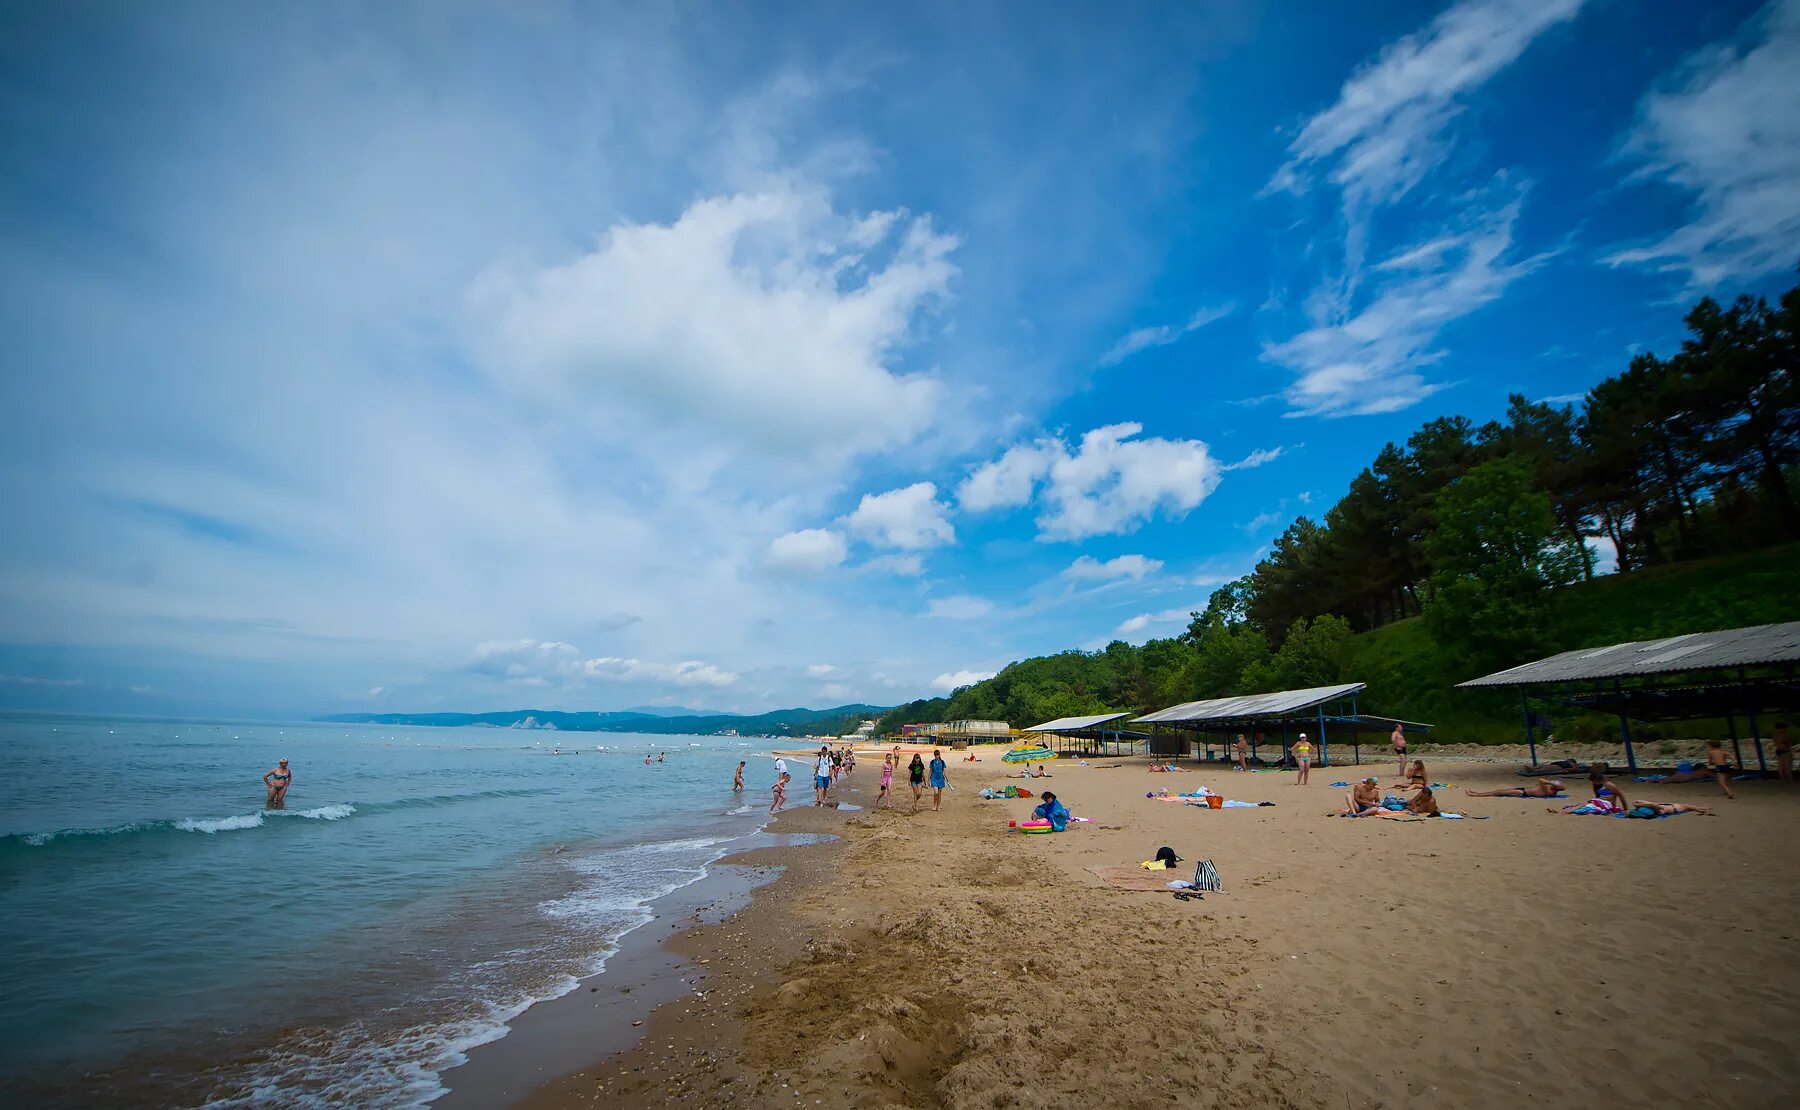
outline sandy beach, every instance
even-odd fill
[[[1743,782],[1730,802],[1712,784],[1624,785],[1649,799],[1712,804],[1720,814],[1649,821],[1549,814],[1545,800],[1465,797],[1463,789],[1518,784],[1511,764],[1433,759],[1421,748],[1445,809],[1487,820],[1354,821],[1330,817],[1356,770],[1393,782],[1393,763],[1317,769],[1305,788],[1285,772],[1149,774],[1145,759],[1052,762],[1049,786],[1086,822],[1049,837],[1008,831],[1033,802],[978,799],[977,790],[1009,781],[996,752],[976,764],[952,763],[943,813],[872,810],[879,764],[867,758],[834,797],[866,807],[854,814],[802,805],[779,819],[775,831],[836,833],[834,843],[753,853],[742,863],[786,867],[739,915],[695,927],[670,943],[703,977],[697,990],[656,1010],[636,1048],[608,1057],[598,1028],[591,1060],[568,1059],[569,1075],[541,1087],[521,1105],[896,1106],[1402,1106],[1680,1102],[1749,1107],[1787,1105],[1800,1075],[1788,1045],[1800,980],[1791,957],[1800,903],[1791,880],[1800,852],[1793,830],[1800,794],[1772,782]],[[1226,892],[1184,902],[1165,892],[1114,889],[1088,868],[1137,864],[1168,844],[1189,862],[1214,860]],[[1147,792],[1203,787],[1269,808],[1211,810],[1145,798]],[[1587,794],[1585,779],[1569,779],[1575,801]]]

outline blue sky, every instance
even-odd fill
[[[0,5],[0,279],[7,346],[0,383],[0,706],[171,714],[688,704],[742,710],[923,697],[1032,654],[1175,633],[1216,584],[1243,573],[1295,514],[1323,511],[1382,445],[1440,414],[1494,417],[1514,390],[1535,398],[1576,396],[1642,349],[1670,350],[1694,296],[1784,289],[1800,249],[1800,4],[1515,0],[1350,5],[1242,2],[1090,5]]]

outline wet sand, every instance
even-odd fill
[[[1054,761],[1048,783],[1087,823],[1050,837],[1008,832],[1032,802],[978,800],[978,788],[1007,782],[997,756],[952,768],[944,813],[818,811],[802,806],[776,827],[841,833],[835,845],[756,854],[750,862],[788,866],[741,914],[677,937],[672,950],[706,964],[705,996],[688,995],[658,1009],[638,1047],[612,1055],[602,1018],[565,1042],[567,1073],[523,1099],[524,1106],[1152,1106],[1482,1106],[1666,1101],[1750,1107],[1788,1105],[1800,1075],[1786,1042],[1797,1013],[1800,896],[1790,879],[1800,861],[1800,789],[1744,781],[1729,802],[1710,784],[1624,786],[1651,799],[1712,804],[1721,814],[1646,821],[1550,815],[1543,800],[1465,798],[1460,788],[1518,784],[1508,765],[1438,760],[1421,747],[1445,808],[1491,819],[1403,822],[1330,818],[1345,790],[1328,786],[1360,770],[1392,783],[1393,763],[1315,770],[1307,788],[1285,772],[1148,774],[1143,760]],[[1108,887],[1085,868],[1146,860],[1165,843],[1189,860],[1214,859],[1228,892],[1193,901]],[[1271,808],[1211,811],[1144,798],[1145,791],[1202,786]],[[839,798],[869,805],[879,766],[868,759]]]

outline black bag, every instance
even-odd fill
[[[1181,862],[1182,858],[1173,851],[1172,847],[1164,846],[1159,848],[1155,856],[1155,861],[1160,863],[1167,869],[1172,869],[1176,863]]]

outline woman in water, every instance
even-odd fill
[[[919,753],[915,752],[909,765],[909,780],[914,799],[912,812],[916,813],[922,796],[925,773],[925,765]]]
[[[276,810],[285,808],[285,796],[291,786],[292,776],[287,759],[283,758],[278,761],[278,766],[266,773],[263,779],[268,792],[265,809]]]

